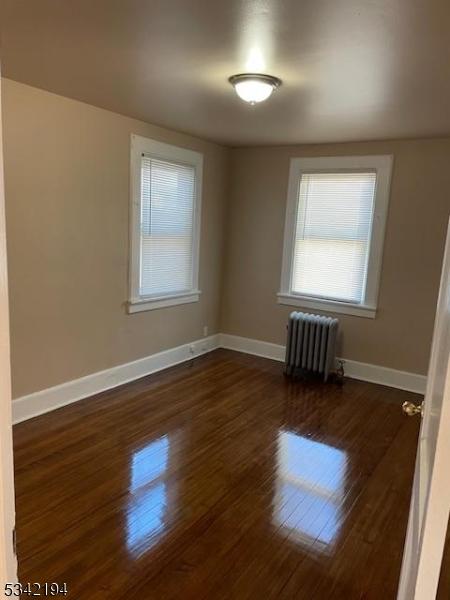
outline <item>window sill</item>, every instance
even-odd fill
[[[194,291],[180,294],[169,295],[151,298],[148,297],[144,298],[130,300],[128,303],[128,313],[132,314],[134,313],[163,308],[184,304],[197,302],[201,293],[198,289]]]
[[[374,319],[376,316],[376,308],[368,306],[335,301],[309,298],[286,293],[278,293],[278,303],[290,306],[301,307],[309,309],[316,309],[321,311],[337,313]]]

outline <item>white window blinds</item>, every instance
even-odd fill
[[[196,172],[194,166],[154,158],[142,154],[141,163],[141,199],[140,266],[139,283],[141,296],[164,296],[191,291],[193,287],[194,227]]]
[[[373,215],[376,180],[376,172],[337,172],[335,173],[302,173],[299,188],[291,280],[291,289],[293,293],[316,298],[355,303],[362,303],[364,298]]]

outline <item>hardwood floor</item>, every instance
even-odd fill
[[[450,523],[449,523],[447,531],[445,550],[443,557],[440,578],[437,596],[436,595],[436,600],[448,600],[450,597]]]
[[[14,427],[16,476],[18,549],[20,580],[68,582],[69,595],[73,600],[124,599],[290,599],[395,600],[408,512],[419,420],[402,416],[401,402],[420,399],[414,394],[348,379],[343,387],[285,380],[280,363],[220,349],[194,361],[101,394]]]

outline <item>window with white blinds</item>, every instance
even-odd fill
[[[362,303],[368,263],[369,245],[373,214],[376,173],[359,173],[303,173],[300,180],[296,229],[295,233],[292,281],[292,289],[294,293],[325,299],[356,303]]]
[[[391,157],[378,156],[374,157],[339,157],[308,159],[292,159],[291,168],[281,291],[278,298],[282,303],[365,316],[375,316],[385,217],[386,217],[391,163]]]
[[[195,189],[195,167],[156,159],[143,155],[141,161],[141,195],[140,296],[160,296],[185,292],[193,289],[193,249]]]
[[[138,137],[132,136],[133,208],[131,299],[132,312],[198,300],[198,265],[200,192],[202,159],[198,153]]]

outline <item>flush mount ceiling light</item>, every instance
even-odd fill
[[[264,74],[244,73],[231,76],[228,81],[233,85],[238,96],[243,100],[251,104],[255,104],[263,101],[269,98],[273,91],[281,85],[281,80],[276,77]]]

